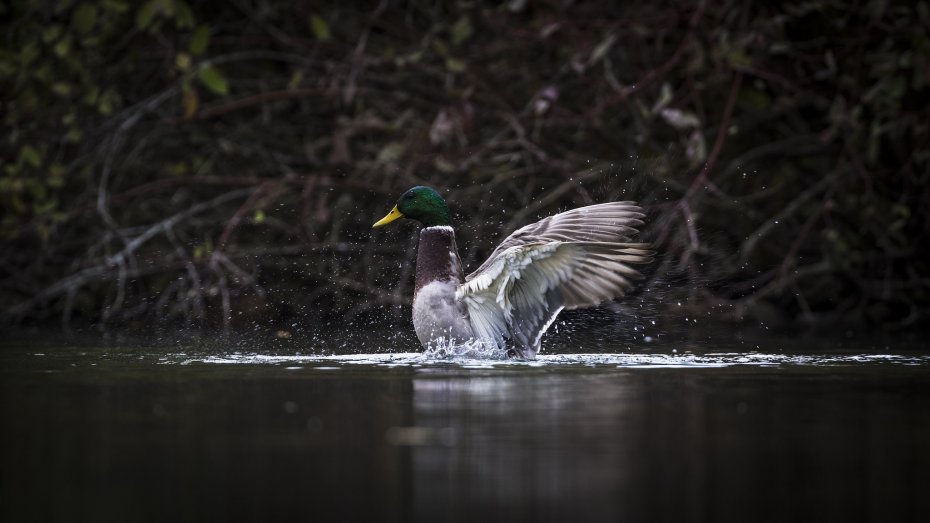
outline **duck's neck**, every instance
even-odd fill
[[[422,228],[420,235],[416,265],[416,276],[415,280],[416,292],[426,285],[435,281],[452,281],[460,283],[464,280],[453,229],[449,226],[433,226]]]

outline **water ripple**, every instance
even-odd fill
[[[416,367],[436,365],[454,365],[465,368],[539,367],[546,366],[610,366],[622,368],[715,368],[741,366],[762,367],[795,366],[850,366],[866,364],[880,364],[918,366],[930,364],[930,355],[882,354],[792,354],[752,353],[660,354],[544,354],[531,361],[496,359],[482,359],[471,357],[452,356],[440,357],[432,353],[359,354],[347,355],[274,355],[239,352],[234,353],[177,359],[165,358],[162,363],[173,364],[234,364],[309,365],[318,370],[337,370],[348,365],[365,365],[385,367]]]

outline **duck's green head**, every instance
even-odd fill
[[[401,218],[406,218],[418,221],[424,226],[428,227],[435,226],[451,226],[451,214],[445,201],[434,189],[424,186],[416,186],[405,192],[398,200],[396,205],[389,214],[374,224],[373,228],[381,226]]]

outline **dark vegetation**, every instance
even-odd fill
[[[417,183],[438,187],[454,207],[466,266],[474,268],[508,230],[559,210],[612,199],[637,199],[649,209],[651,237],[660,253],[647,285],[732,319],[777,317],[807,322],[861,322],[898,328],[927,319],[930,294],[927,245],[930,222],[930,9],[926,2],[791,2],[776,6],[758,2],[510,2],[502,6],[472,2],[340,3],[248,1],[190,3],[181,0],[11,1],[0,6],[3,29],[0,81],[2,94],[0,295],[7,322],[90,322],[102,326],[173,324],[232,326],[259,318],[271,323],[320,322],[361,315],[402,317],[412,289],[412,227],[373,232],[370,225],[390,209],[399,193]]]

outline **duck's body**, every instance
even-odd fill
[[[615,202],[584,207],[556,215],[519,229],[508,237],[474,273],[464,277],[448,209],[440,196],[430,188],[416,187],[404,194],[390,214],[375,225],[382,225],[401,217],[411,217],[426,225],[420,233],[416,270],[416,284],[413,305],[413,324],[419,340],[427,348],[442,344],[478,343],[511,351],[523,358],[532,359],[539,350],[542,336],[561,310],[588,307],[621,296],[632,287],[630,279],[641,277],[629,264],[648,263],[651,255],[646,244],[629,242],[643,216],[640,208],[631,202]]]
[[[464,303],[456,298],[456,292],[464,281],[453,229],[447,226],[424,227],[420,232],[416,267],[415,290],[413,304],[413,321],[415,332],[423,347],[442,342],[457,344],[465,343],[475,338],[474,333],[468,318],[468,310]]]

